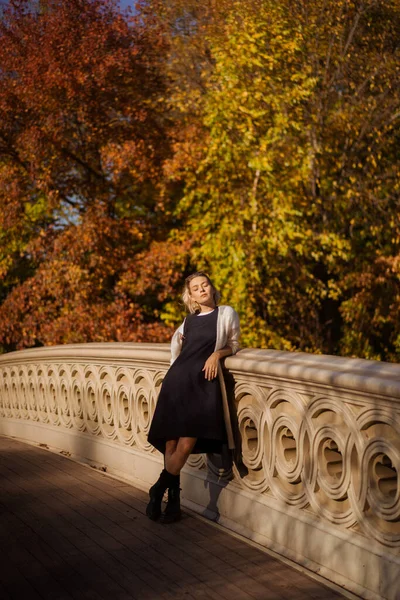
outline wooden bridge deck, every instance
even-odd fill
[[[147,495],[128,484],[41,448],[0,436],[0,600],[33,600],[131,600],[182,600],[332,600],[342,598],[340,594],[255,547],[187,513],[180,523],[166,526],[151,522],[145,516]]]

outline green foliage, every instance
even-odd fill
[[[396,360],[398,327],[397,311],[399,292],[398,273],[380,270],[384,285],[376,285],[372,274],[367,286],[364,277],[366,270],[376,271],[383,257],[392,264],[398,254],[399,231],[398,212],[398,118],[400,101],[398,47],[396,41],[400,15],[399,3],[369,2],[248,2],[230,2],[228,13],[217,27],[205,24],[205,47],[213,67],[202,71],[202,92],[184,85],[174,108],[183,113],[182,121],[189,124],[187,138],[194,129],[191,119],[197,121],[197,137],[191,140],[190,160],[180,148],[188,149],[188,139],[178,142],[173,165],[174,173],[184,181],[184,193],[178,210],[194,243],[190,254],[195,265],[208,268],[224,295],[241,312],[244,344],[364,356]],[[381,294],[390,295],[381,302]]]

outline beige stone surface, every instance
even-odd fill
[[[239,443],[234,462],[230,457],[202,456],[192,457],[182,477],[184,504],[286,556],[368,599],[399,600],[400,593],[400,366],[363,360],[266,350],[247,349],[226,360],[226,379],[231,392],[232,414]],[[147,433],[161,384],[169,362],[168,346],[160,344],[86,344],[34,349],[0,356],[0,433],[51,445],[82,459],[106,466],[110,471],[128,477],[144,490],[156,478],[162,459],[147,442]]]

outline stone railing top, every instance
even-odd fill
[[[295,352],[258,349],[241,349],[236,356],[225,359],[225,364],[231,373],[275,377],[283,381],[300,381],[378,395],[400,402],[400,365],[369,360]],[[168,365],[170,357],[169,344],[157,343],[90,343],[40,347],[0,355],[0,366],[8,366],[28,363],[62,361],[70,362],[88,360],[109,365],[111,357],[114,363],[138,362],[157,365]]]
[[[268,376],[290,381],[294,380],[320,384],[324,386],[353,390],[386,396],[394,400],[400,401],[400,365],[370,360],[349,358],[327,355],[317,355],[309,353],[254,349],[243,349],[237,355],[226,360],[226,365],[229,370],[235,373],[244,372],[251,374]]]
[[[23,350],[0,355],[0,366],[4,365],[13,364],[29,363],[41,361],[47,362],[52,361],[95,361],[109,364],[111,357],[114,363],[136,361],[151,363],[165,363],[169,364],[170,358],[170,348],[169,344],[163,343],[134,343],[110,342],[108,343],[97,343],[71,344],[55,346],[48,346]]]

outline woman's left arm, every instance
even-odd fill
[[[227,329],[226,336],[227,341],[225,346],[222,348],[213,352],[207,360],[203,368],[206,379],[211,380],[217,376],[218,372],[218,365],[221,358],[236,354],[239,348],[240,326],[239,317],[236,311],[230,307],[225,307],[230,311],[225,313],[227,317],[227,321],[226,325]]]
[[[230,347],[233,355],[237,352],[239,348],[240,328],[239,315],[235,310],[231,309],[233,313],[230,315],[229,326],[227,334],[227,341],[226,345]]]

